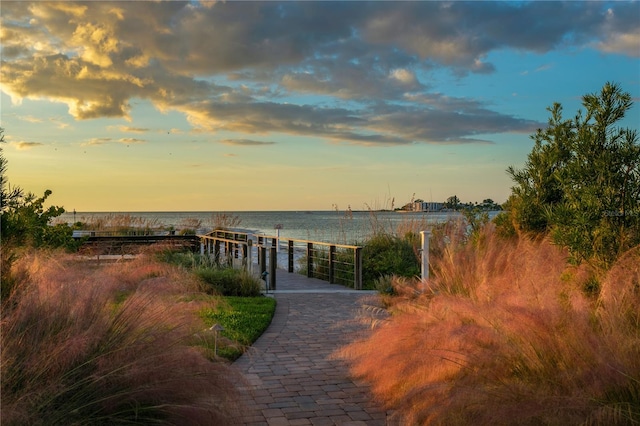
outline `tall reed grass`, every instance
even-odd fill
[[[435,230],[431,246],[432,276],[423,293],[420,281],[396,280],[394,300],[384,299],[392,316],[377,324],[369,337],[346,346],[336,355],[349,361],[353,374],[370,382],[377,398],[396,411],[399,423],[409,425],[547,425],[588,424],[617,425],[640,424],[640,247],[626,254],[605,276],[584,267],[567,267],[567,253],[546,240],[499,239],[489,224],[470,241],[464,225],[451,223]],[[596,298],[584,294],[585,283],[595,279],[601,282],[600,296]]]
[[[197,291],[199,284],[173,267],[144,258],[129,263],[103,266],[80,263],[60,254],[45,254],[40,252],[25,256],[14,264],[13,275],[17,283],[12,294],[2,302],[2,327],[1,370],[2,408],[0,418],[3,425],[78,425],[159,424],[194,425],[229,424],[240,408],[236,405],[238,376],[225,364],[209,361],[190,344],[196,332],[202,332],[202,322],[197,316],[198,302],[185,302],[185,294]]]
[[[133,229],[138,229],[155,230],[164,228],[164,224],[157,219],[153,219],[145,218],[129,214],[112,213],[108,213],[103,215],[86,217],[82,216],[79,224],[81,224],[80,228],[95,231],[127,231]]]

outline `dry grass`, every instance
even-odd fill
[[[147,229],[152,230],[165,228],[162,222],[157,219],[149,219],[136,216],[130,214],[108,213],[103,215],[86,217],[84,216],[79,217],[82,224],[82,229],[86,229],[96,231],[125,231],[133,229]]]
[[[640,415],[640,248],[629,253],[603,278],[600,299],[588,298],[582,290],[586,281],[593,279],[593,272],[585,268],[567,268],[566,253],[545,240],[534,241],[523,238],[507,241],[497,238],[490,225],[471,243],[465,243],[465,233],[454,223],[437,230],[432,241],[432,278],[424,294],[417,296],[422,283],[402,281],[396,284],[398,296],[392,302],[390,319],[378,323],[370,337],[343,348],[339,355],[350,361],[353,374],[370,382],[377,397],[396,412],[401,424],[474,425],[512,424],[525,425],[603,424],[639,424]]]
[[[211,216],[208,224],[214,229],[228,229],[235,228],[241,225],[241,220],[238,216],[228,213],[215,213],[211,215]]]
[[[14,275],[18,284],[10,297],[3,301],[1,362],[2,372],[2,405],[1,420],[3,425],[112,424],[165,424],[198,425],[227,424],[238,411],[235,387],[238,377],[227,365],[208,361],[202,354],[188,344],[196,331],[201,331],[202,324],[195,314],[198,302],[182,302],[184,295],[197,290],[197,284],[174,268],[142,258],[133,262],[99,267],[77,262],[63,255],[37,253],[25,256],[15,264]]]

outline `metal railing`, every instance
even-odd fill
[[[257,252],[257,263],[260,268],[260,273],[263,278],[268,276],[270,289],[276,290],[276,272],[279,254],[286,249],[286,269],[291,273],[296,272],[296,262],[301,263],[298,272],[304,273],[307,277],[321,279],[333,284],[340,284],[362,290],[362,248],[357,246],[278,237],[225,230],[217,230],[205,235],[199,235],[201,246],[201,254],[207,254],[215,259],[219,263],[234,265],[238,263],[243,267],[253,272],[253,251]]]

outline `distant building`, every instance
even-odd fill
[[[440,202],[433,202],[415,201],[412,206],[412,211],[423,212],[436,212],[441,211],[444,207],[444,203]]]

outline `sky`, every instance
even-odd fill
[[[618,83],[637,103],[619,125],[640,129],[640,4],[636,2],[493,2],[237,1],[225,2],[171,1],[15,2],[4,0],[0,3],[0,119],[5,132],[4,156],[8,161],[7,177],[11,183],[39,196],[51,189],[50,203],[80,212],[317,210],[398,208],[413,199],[442,202],[454,194],[463,202],[506,201],[513,184],[505,169],[522,167],[534,143],[530,136],[548,123],[550,105],[561,103],[567,119],[582,109],[581,96],[599,91],[606,82]]]

